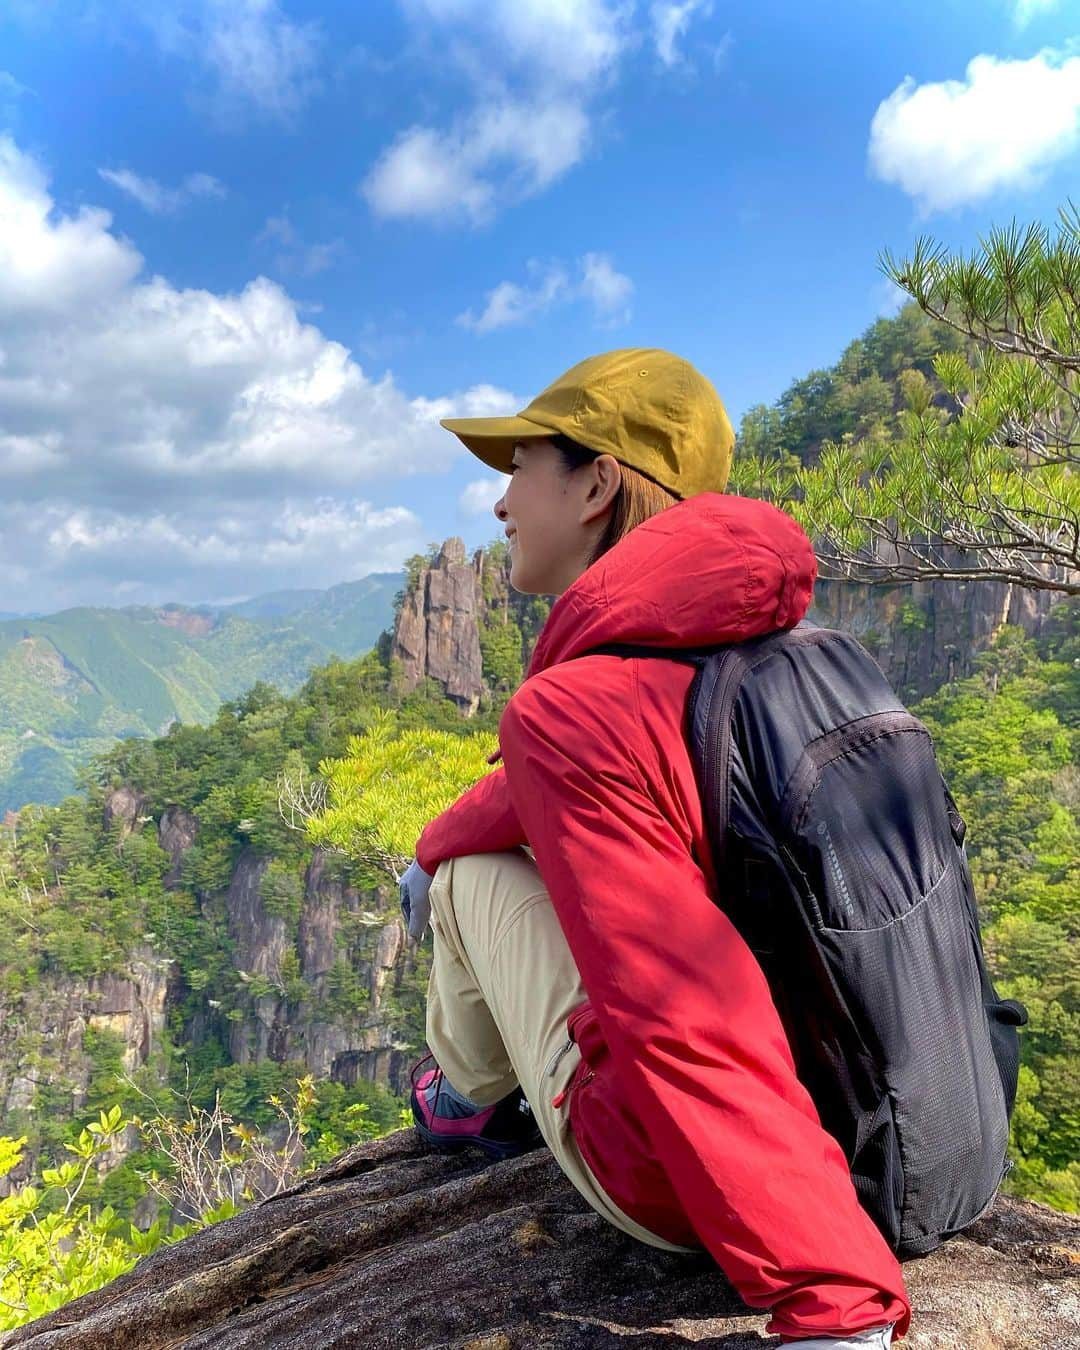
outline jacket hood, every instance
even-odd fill
[[[688,498],[638,526],[581,575],[555,603],[535,648],[528,676],[599,646],[616,642],[668,648],[687,648],[739,641],[799,623],[809,607],[817,568],[811,541],[793,518],[767,502],[737,496],[708,493]]]

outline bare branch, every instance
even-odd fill
[[[308,823],[324,811],[326,800],[326,784],[316,776],[305,781],[302,767],[295,778],[282,772],[277,778],[279,816],[290,829],[306,832]]]

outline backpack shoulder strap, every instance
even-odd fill
[[[696,649],[659,648],[630,644],[605,644],[580,655],[608,654],[628,658],[661,659],[695,665],[696,672],[689,694],[687,710],[687,732],[696,766],[708,824],[714,874],[719,878],[724,867],[731,812],[731,783],[733,740],[733,710],[745,675],[783,646],[828,643],[847,636],[838,630],[819,628],[805,620],[792,629],[775,631],[740,642]]]
[[[592,649],[583,655],[605,654],[628,658],[661,659],[693,665],[696,669],[687,702],[686,730],[705,808],[714,876],[720,876],[730,813],[731,728],[732,711],[742,677],[749,667],[747,657],[761,642],[787,634],[770,634],[767,638],[700,649],[682,649],[647,647],[630,644],[609,644]]]
[[[626,658],[661,659],[700,666],[719,648],[685,649],[661,648],[630,644],[613,643],[599,646],[580,653],[580,656],[603,655],[611,655]]]
[[[749,664],[756,664],[758,659],[763,659],[777,647],[795,641],[816,643],[844,636],[840,632],[818,628],[804,619],[794,629],[774,631],[738,642],[690,648],[660,647],[629,643],[611,643],[599,645],[578,654],[579,658],[592,655],[612,655],[624,658],[658,659],[680,662],[701,667],[711,658],[730,652],[740,652]]]

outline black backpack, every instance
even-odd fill
[[[706,652],[608,645],[595,652],[693,662],[698,667],[689,700],[688,734],[702,790],[720,904],[757,955],[790,1041],[798,1072],[828,1130],[844,1149],[859,1198],[894,1250],[903,1256],[927,1253],[986,1211],[1003,1176],[1019,1063],[1018,1027],[1028,1020],[1022,1004],[998,999],[986,969],[961,817],[942,777],[927,729],[903,707],[872,657],[848,634],[803,623],[794,629]]]

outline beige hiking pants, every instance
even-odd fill
[[[520,1084],[544,1139],[566,1176],[594,1210],[612,1224],[641,1242],[669,1251],[685,1251],[640,1226],[607,1198],[583,1159],[571,1132],[568,1108],[555,1108],[551,1100],[568,1087],[581,1058],[577,1045],[567,1046],[566,1018],[587,997],[546,888],[533,861],[521,851],[461,857],[439,865],[430,889],[434,947],[427,1008],[427,1044],[452,1085],[479,1105],[492,1105]]]

